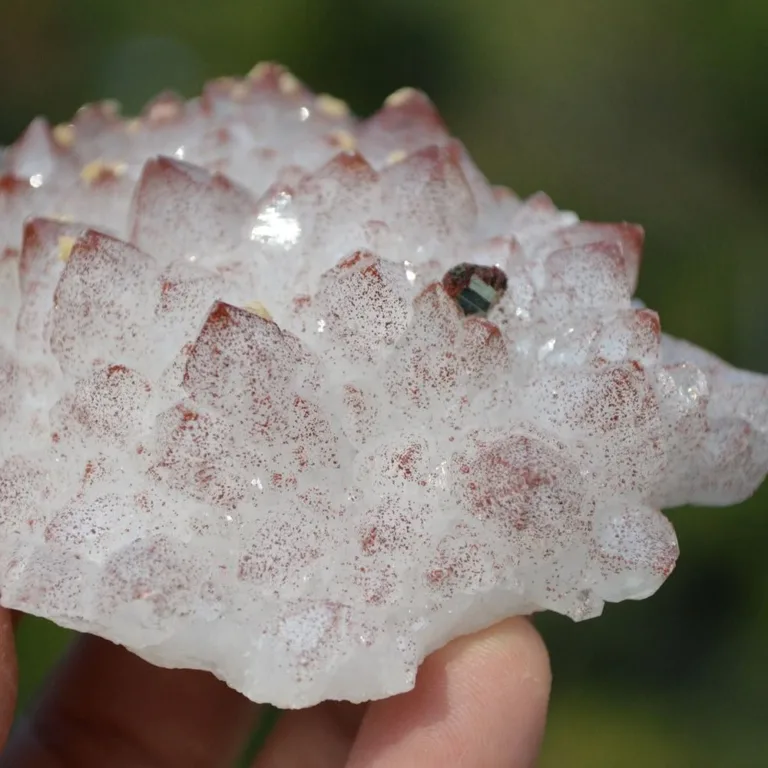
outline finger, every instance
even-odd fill
[[[283,715],[270,735],[252,768],[342,768],[345,764],[365,711],[365,705],[353,705],[346,702],[326,702],[308,709],[288,712]]]
[[[254,724],[258,708],[209,674],[199,671],[162,669],[149,664],[122,648],[95,637],[85,636],[78,641],[46,688],[45,694],[28,721],[13,737],[0,762],[3,768],[22,765],[26,768],[61,768],[68,765],[83,768],[174,768],[181,766],[229,767],[239,753]]]
[[[414,691],[369,705],[346,768],[402,768],[409,765],[424,768],[443,768],[448,765],[466,768],[528,768],[534,765],[543,734],[551,680],[548,656],[542,640],[530,622],[517,617],[471,637],[460,638],[427,659],[420,669]]]
[[[8,610],[0,608],[0,751],[5,743],[13,720],[17,694],[17,668],[14,637],[14,622],[12,614]]]

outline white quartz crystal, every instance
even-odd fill
[[[356,121],[339,100],[313,94],[280,67],[263,64],[246,79],[216,81],[191,103],[162,95],[136,120],[121,119],[112,103],[88,106],[56,129],[38,119],[0,158],[0,586],[1,604],[110,638],[158,665],[207,669],[253,700],[297,708],[326,699],[368,700],[409,689],[421,658],[453,638],[510,615],[549,609],[581,620],[600,614],[604,602],[650,596],[672,571],[678,551],[674,531],[659,509],[685,503],[732,504],[752,494],[768,470],[768,379],[741,371],[682,341],[661,336],[657,314],[634,301],[643,231],[635,225],[586,223],[540,194],[526,200],[489,185],[422,93],[400,90],[369,120]],[[496,266],[507,276],[507,290],[486,315],[465,315],[443,275],[459,263]]]

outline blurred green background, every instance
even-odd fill
[[[343,96],[359,113],[373,110],[388,93],[407,83],[427,90],[490,178],[525,194],[544,188],[559,204],[593,220],[638,220],[649,233],[640,296],[660,312],[665,329],[708,347],[739,365],[768,373],[768,1],[757,0],[407,0],[0,0],[0,144],[9,142],[39,112],[62,121],[83,101],[116,96],[131,111],[159,90],[170,87],[192,96],[206,77],[246,72],[257,60],[276,59],[288,65],[313,88]],[[730,510],[687,509],[673,512],[683,551],[677,570],[655,599],[610,607],[603,618],[580,626],[548,615],[539,622],[551,648],[555,678],[551,720],[541,763],[542,768],[768,767],[768,486],[748,502]],[[19,633],[22,698],[28,701],[68,636],[39,620],[26,620]]]

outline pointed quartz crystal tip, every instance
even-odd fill
[[[314,94],[284,67],[266,62],[243,78],[219,78],[190,102],[164,92],[135,118],[123,118],[113,101],[86,106],[55,129],[39,118],[0,159],[0,603],[123,644],[156,665],[208,670],[254,701],[299,708],[327,699],[371,700],[410,689],[423,657],[453,639],[511,615],[551,609],[579,621],[599,615],[605,602],[645,598],[675,569],[679,542],[661,509],[686,503],[731,505],[753,494],[768,471],[768,377],[736,369],[705,351],[662,333],[660,316],[634,299],[645,233],[639,225],[581,221],[542,192],[526,199],[489,183],[422,92],[397,90],[372,117],[360,121],[335,97]]]
[[[55,142],[51,128],[48,122],[41,118],[36,118],[28,127],[17,142],[8,151],[5,163],[8,172],[17,178],[25,181],[34,188],[42,186],[52,176],[63,157],[62,147]]]
[[[159,125],[171,123],[182,118],[185,107],[184,100],[176,93],[172,91],[167,91],[160,94],[147,103],[142,111],[142,117],[148,122],[153,125]]]

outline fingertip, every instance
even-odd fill
[[[454,659],[459,659],[465,664],[476,658],[492,669],[497,668],[500,675],[507,677],[514,676],[514,682],[526,686],[531,692],[548,699],[551,686],[552,677],[549,653],[540,634],[528,617],[519,616],[501,622],[475,634],[459,638],[434,655],[435,662],[440,664],[443,660],[440,655],[445,654],[447,663]]]
[[[0,766],[106,766],[110,767],[192,765],[218,766],[231,765],[243,747],[258,715],[259,708],[208,673],[198,670],[161,668],[147,662],[120,646],[90,635],[79,637],[46,684],[42,694],[22,728],[17,729],[0,759]]]
[[[5,745],[13,720],[17,696],[18,682],[17,664],[14,637],[14,623],[11,613],[5,609],[0,609],[0,750]]]
[[[352,768],[386,768],[416,763],[424,768],[457,764],[468,766],[504,765],[513,768],[527,768],[534,765],[543,738],[551,681],[549,657],[542,639],[530,621],[518,616],[475,634],[457,639],[428,658],[420,669],[415,689],[409,693],[370,705],[348,765]]]
[[[461,701],[462,718],[466,728],[478,735],[477,751],[491,753],[506,765],[521,767],[534,765],[544,735],[552,678],[549,653],[539,632],[527,617],[513,617],[477,633],[457,639],[428,661],[445,667],[447,676],[454,681],[457,699]]]

